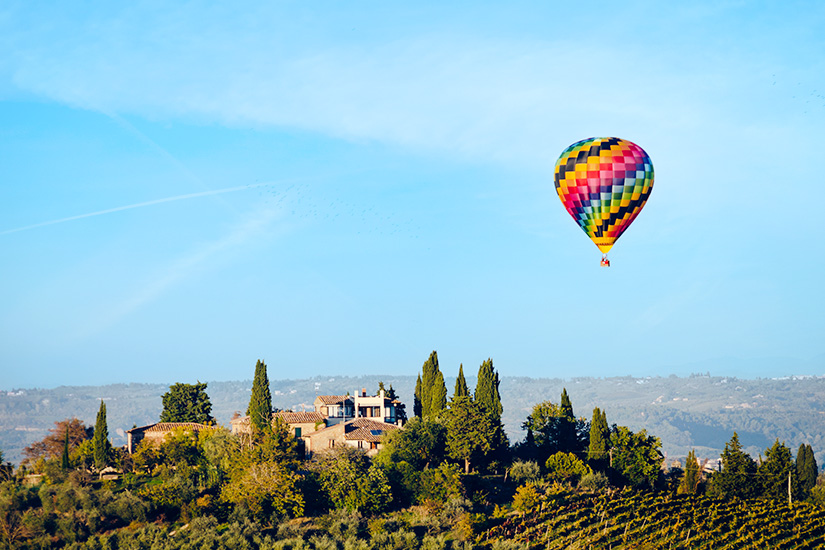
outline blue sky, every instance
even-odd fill
[[[825,373],[825,326],[820,215],[825,116],[825,6],[820,2],[632,2],[572,3],[315,2],[216,4],[3,2],[0,12],[0,388],[129,382],[186,382],[252,378],[256,358],[266,359],[272,379],[360,373],[415,374],[434,348],[447,377],[492,357],[500,375],[547,377],[686,374],[696,372],[747,377]],[[657,179],[647,207],[611,251],[612,268],[599,268],[599,252],[564,210],[553,188],[553,165],[565,146],[591,136],[619,136],[643,146],[653,161]]]

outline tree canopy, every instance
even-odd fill
[[[368,458],[363,451],[346,446],[340,446],[333,449],[325,450],[314,455],[310,467],[317,475],[327,500],[333,508],[368,513],[377,513],[387,509],[392,499],[390,484],[383,469]]]
[[[736,431],[726,445],[721,457],[722,470],[713,474],[710,480],[709,493],[724,498],[736,497],[741,498],[750,498],[756,496],[760,491],[759,483],[756,478],[757,464],[748,454],[743,451]]]
[[[206,391],[207,383],[199,383],[193,384],[176,383],[162,396],[163,408],[160,418],[160,422],[189,422],[207,424],[214,421],[211,412],[212,405]]]
[[[465,473],[469,473],[472,462],[481,458],[491,450],[497,437],[500,426],[485,407],[477,401],[472,400],[468,395],[454,400],[449,408],[444,414],[445,425],[447,429],[447,449],[450,457],[464,462]]]
[[[791,495],[798,493],[798,483],[796,467],[792,460],[791,450],[777,439],[775,443],[765,451],[765,458],[757,469],[762,486],[762,492],[764,496],[778,500],[787,500],[789,491],[789,479]]]
[[[294,517],[303,515],[305,504],[304,497],[299,488],[300,476],[277,461],[263,461],[253,463],[246,469],[238,470],[221,491],[221,499],[227,503],[243,503],[255,518],[266,519],[273,513],[276,517]]]
[[[48,435],[41,440],[33,443],[23,449],[23,453],[27,462],[33,462],[41,458],[51,458],[59,456],[62,452],[64,447],[67,431],[69,441],[68,446],[70,452],[83,442],[90,439],[93,432],[92,428],[87,426],[80,420],[76,418],[70,418],[65,420],[55,422],[54,428],[50,429]]]
[[[547,456],[560,452],[572,452],[580,455],[585,449],[585,442],[590,438],[587,423],[576,419],[573,414],[569,399],[564,391],[562,395],[563,405],[557,405],[549,400],[541,402],[535,405],[522,426],[533,440],[538,454],[543,462]]]
[[[612,468],[621,474],[630,485],[640,487],[655,488],[661,473],[660,467],[664,458],[660,450],[661,444],[657,437],[649,436],[644,429],[637,433],[632,432],[628,427],[614,425],[612,430],[610,443],[612,448]]]
[[[378,460],[386,465],[403,462],[410,464],[416,470],[423,470],[437,465],[446,458],[447,448],[447,429],[441,422],[428,418],[414,418],[405,424],[404,429],[389,431],[384,434],[382,442],[383,446],[378,455]]]

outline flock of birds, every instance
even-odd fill
[[[420,239],[421,227],[403,208],[394,209],[388,208],[364,197],[346,199],[339,193],[324,192],[325,186],[313,186],[308,183],[292,183],[285,187],[277,184],[263,184],[256,195],[263,206],[280,208],[293,219],[304,222],[323,222],[338,233],[351,232],[357,235],[373,235],[407,237],[413,239]]]

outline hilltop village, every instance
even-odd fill
[[[0,533],[6,546],[16,548],[345,548],[568,548],[572,546],[668,548],[672,546],[714,548],[722,541],[734,547],[810,547],[825,536],[825,484],[810,445],[801,444],[795,455],[778,439],[756,459],[743,451],[735,431],[717,460],[699,459],[693,451],[681,462],[666,461],[657,436],[608,422],[607,411],[596,406],[589,418],[576,416],[566,388],[557,400],[537,402],[524,420],[525,440],[512,444],[503,430],[499,376],[490,358],[479,366],[475,388],[468,387],[461,364],[453,392],[449,393],[435,351],[426,360],[417,379],[411,411],[391,386],[336,395],[317,395],[311,411],[274,410],[266,364],[258,360],[246,414],[236,414],[227,427],[215,424],[206,384],[173,384],[165,394],[159,422],[126,430],[127,446],[114,448],[108,439],[107,406],[102,400],[94,427],[73,418],[57,421],[50,435],[26,448],[26,458],[17,469],[5,465],[0,490]]]
[[[330,449],[344,445],[363,450],[369,457],[377,454],[384,433],[401,427],[406,418],[403,405],[398,399],[388,397],[384,389],[380,389],[377,395],[368,396],[365,388],[355,395],[320,395],[314,401],[315,411],[309,412],[277,411],[272,413],[271,421],[276,425],[282,423],[294,439],[305,458],[311,458],[314,450]],[[127,450],[130,454],[135,452],[139,444],[144,441],[159,445],[166,436],[177,431],[191,431],[197,433],[204,429],[209,429],[209,425],[192,422],[160,422],[127,430]],[[252,440],[253,424],[249,415],[235,417],[231,421],[231,433],[246,441]]]

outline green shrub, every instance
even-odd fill
[[[136,521],[141,522],[146,521],[149,511],[149,505],[135,494],[128,490],[114,496],[104,509],[107,516],[112,516],[117,518],[124,524],[128,524]]]
[[[444,535],[431,536],[427,535],[422,539],[420,549],[423,550],[448,550],[450,546],[450,541],[448,541]]]
[[[315,550],[339,550],[338,545],[335,540],[327,535],[317,536],[317,535],[310,538],[310,542],[312,546]]]
[[[463,487],[461,479],[461,470],[457,465],[444,462],[437,468],[427,469],[421,472],[419,480],[419,493],[416,495],[418,503],[424,503],[428,501],[440,503],[446,502],[452,497],[460,497],[463,493]]]
[[[189,532],[194,536],[202,535],[207,532],[214,531],[218,528],[218,520],[212,516],[195,517],[189,524]]]
[[[354,537],[350,537],[345,540],[343,546],[343,550],[372,550],[372,545],[368,541]]]
[[[516,492],[513,499],[513,509],[523,514],[526,514],[536,508],[541,502],[541,494],[533,483],[528,483],[517,488]]]
[[[463,515],[472,509],[472,502],[463,497],[451,497],[443,506],[440,513],[443,520],[451,524],[453,524]]]
[[[291,538],[276,540],[266,537],[261,543],[258,550],[313,550],[313,546],[308,542],[300,538]]]
[[[541,470],[539,465],[536,461],[528,460],[530,461],[515,460],[509,470],[509,478],[519,484],[530,482],[534,482],[541,478]]]
[[[337,539],[343,541],[349,538],[364,536],[367,532],[367,525],[362,515],[357,511],[337,510],[329,515],[330,523],[327,531]]]
[[[555,481],[572,483],[580,479],[593,470],[574,454],[572,453],[559,452],[552,455],[546,461],[546,467],[550,478]]]
[[[507,540],[496,539],[492,543],[489,548],[491,550],[526,550],[530,547],[523,543]]]
[[[608,486],[608,479],[606,475],[600,472],[592,472],[583,476],[579,482],[578,487],[592,491],[596,491],[604,488]]]

